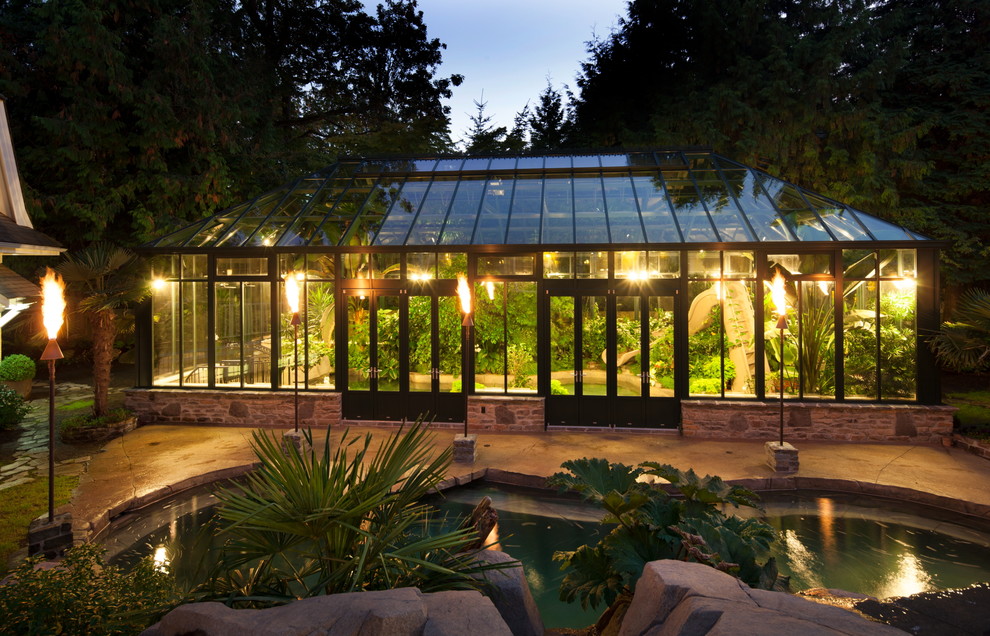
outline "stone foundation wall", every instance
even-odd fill
[[[467,414],[469,431],[523,431],[532,432],[543,431],[545,427],[545,402],[543,398],[534,397],[491,396],[473,395],[468,398]]]
[[[136,413],[141,424],[161,423],[283,428],[294,427],[294,401],[292,392],[255,391],[249,390],[227,391],[207,390],[155,389],[126,389],[125,406]],[[305,393],[299,393],[299,424],[303,427],[322,427],[341,424],[341,395],[335,392]]]
[[[805,439],[854,441],[902,441],[937,442],[951,434],[954,407],[906,404],[795,403],[784,402],[784,438],[789,441]],[[682,428],[684,437],[776,439],[779,434],[779,403],[763,402],[684,400],[682,404]]]

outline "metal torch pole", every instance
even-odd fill
[[[298,346],[298,326],[300,322],[299,312],[294,312],[291,323],[294,328],[294,338],[293,342],[294,346],[294,417],[295,431],[298,432],[299,428],[299,390]]]
[[[55,461],[54,457],[55,409],[55,368],[54,359],[48,360],[49,380],[49,437],[48,470],[49,477],[48,490],[48,520],[50,524],[53,521],[54,513],[54,495]]]
[[[780,349],[779,374],[780,396],[779,431],[779,442],[782,447],[784,441],[784,371],[785,367],[784,336],[784,332],[787,327],[787,323],[786,314],[781,314],[778,320],[777,326],[780,331]]]

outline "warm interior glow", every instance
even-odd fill
[[[471,314],[471,293],[466,276],[458,276],[457,294],[460,300],[461,308],[462,312],[466,314]]]
[[[63,323],[65,307],[64,292],[64,283],[61,277],[51,269],[47,267],[45,276],[41,280],[43,302],[42,306],[43,322],[50,340],[55,340]]]
[[[152,282],[152,288],[157,291],[163,290],[166,286],[166,280],[159,278],[155,278]]]
[[[916,287],[917,285],[916,279],[912,278],[905,278],[900,280],[894,281],[894,284],[897,289],[901,291],[905,291],[910,290]]]
[[[495,289],[493,281],[490,280],[485,282],[485,286],[489,299],[493,301],[495,296]]]
[[[299,312],[300,300],[300,289],[298,283],[298,275],[294,274],[291,272],[285,276],[285,284],[286,298],[290,311],[294,314]]]
[[[787,309],[786,300],[785,279],[778,269],[772,281],[771,295],[775,310],[778,316],[786,315]]]

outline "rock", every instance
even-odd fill
[[[501,617],[508,626],[514,636],[541,636],[544,632],[544,625],[531,591],[522,564],[517,562],[514,567],[486,572],[485,576],[495,587],[494,591],[490,594],[490,598]],[[507,563],[517,561],[506,553],[492,550],[482,550],[477,553],[478,560],[488,563]]]
[[[142,632],[141,636],[184,636],[192,633],[198,636],[306,636],[312,634],[335,636],[387,635],[392,636],[453,636],[463,634],[483,634],[495,636],[512,636],[510,631],[489,599],[474,591],[458,591],[424,594],[414,587],[393,590],[362,592],[315,597],[264,610],[232,609],[220,603],[196,603],[180,606],[165,615],[159,623]]]
[[[857,611],[919,636],[943,636],[951,634],[990,634],[990,583],[980,583],[967,588],[923,593],[880,601],[873,599],[859,602],[855,606]]]
[[[651,562],[645,567],[619,632],[620,636],[713,636],[745,634],[749,636],[792,634],[804,636],[890,636],[905,633],[888,625],[876,623],[840,608],[821,605],[786,593],[752,589],[730,575],[701,564],[666,560]]]
[[[478,550],[485,547],[487,539],[498,522],[498,514],[497,510],[493,508],[491,498],[485,495],[461,525],[462,529],[475,529],[478,538],[473,542],[465,546],[463,551],[467,551]]]

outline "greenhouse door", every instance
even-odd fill
[[[346,320],[346,383],[342,388],[343,418],[349,420],[414,420],[422,414],[437,422],[464,421],[464,400],[462,393],[451,393],[452,384],[461,377],[461,328],[456,297],[439,293],[407,293],[400,290],[344,289]]]
[[[548,291],[546,349],[545,356],[551,372],[546,402],[547,421],[550,426],[676,427],[679,418],[679,405],[674,396],[674,294],[645,293],[632,295],[605,289],[602,294],[588,295],[564,294]]]

